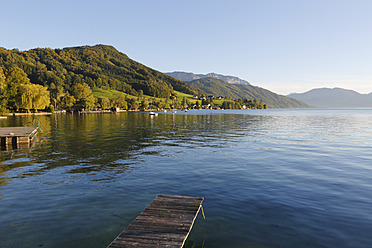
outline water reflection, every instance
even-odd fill
[[[1,166],[2,175],[12,169],[19,167],[30,167],[29,170],[13,172],[7,175],[11,177],[19,177],[39,175],[60,167],[64,167],[64,173],[79,174],[97,173],[101,171],[111,172],[109,178],[115,178],[115,174],[127,173],[138,167],[142,163],[141,156],[170,156],[176,150],[181,153],[183,149],[199,149],[205,147],[218,149],[234,146],[240,143],[261,146],[261,149],[267,149],[276,150],[281,149],[281,145],[311,145],[312,139],[318,143],[322,140],[332,139],[342,132],[345,136],[345,127],[353,125],[353,119],[336,116],[327,117],[305,116],[288,114],[283,116],[221,114],[212,112],[205,114],[182,114],[178,115],[161,114],[157,116],[149,116],[145,113],[133,113],[86,115],[57,115],[40,117],[42,121],[50,131],[47,136],[48,142],[39,145],[30,151],[26,150],[9,153],[1,152],[0,161],[8,161],[6,166]],[[30,121],[32,117],[18,117],[7,118],[6,126],[22,125]],[[17,158],[32,157],[21,163],[17,162]],[[303,128],[313,127],[306,132],[302,132]],[[101,180],[107,180],[106,176]]]
[[[161,114],[151,117],[144,113],[129,113],[79,116],[59,115],[42,118],[50,131],[47,142],[29,151],[0,152],[0,211],[0,247],[104,247],[148,205],[158,193],[205,196],[206,221],[198,217],[188,243],[192,247],[294,247],[304,243],[311,247],[370,247],[371,218],[370,213],[371,186],[370,147],[372,137],[369,131],[372,121],[371,115],[348,116],[331,113],[293,110],[283,111],[258,111],[214,113],[205,111],[176,115]],[[9,125],[21,125],[28,120],[22,117],[14,117],[7,120]]]
[[[172,151],[166,147],[175,147],[191,149],[197,149],[201,147],[210,147],[219,148],[227,146],[232,142],[237,142],[249,133],[254,133],[263,118],[259,116],[243,116],[210,114],[202,115],[161,115],[150,118],[146,113],[122,113],[120,114],[88,115],[58,115],[41,117],[42,121],[50,131],[47,137],[48,141],[29,151],[19,151],[10,156],[2,152],[1,161],[8,161],[9,166],[2,166],[2,174],[17,167],[29,167],[28,169],[15,171],[6,175],[10,177],[19,178],[27,176],[36,176],[58,168],[63,167],[63,173],[80,174],[96,173],[102,171],[111,172],[110,176],[105,176],[100,179],[115,178],[116,174],[127,173],[136,168],[141,162],[139,155],[168,156]],[[22,125],[30,121],[33,117],[14,117],[8,119],[7,125]],[[20,163],[16,160],[24,157],[32,157]]]

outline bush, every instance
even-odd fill
[[[2,107],[1,109],[0,107],[0,114],[6,114],[10,112],[8,109]]]

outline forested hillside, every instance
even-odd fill
[[[50,95],[50,99],[58,105],[63,104],[67,104],[71,105],[71,101],[79,101],[85,104],[90,109],[93,105],[91,95],[91,89],[95,88],[99,88],[107,90],[115,90],[127,93],[133,95],[143,94],[156,97],[169,98],[170,94],[175,90],[193,95],[200,95],[205,94],[201,91],[193,88],[183,82],[141,64],[131,59],[126,55],[116,50],[114,47],[105,45],[98,45],[94,46],[89,46],[75,47],[60,49],[38,48],[27,51],[20,51],[16,49],[8,50],[4,48],[0,48],[0,108],[19,109],[20,105],[16,106],[11,102],[6,100],[10,98],[15,98],[18,93],[14,92],[15,88],[14,84],[23,85],[40,85],[46,87]],[[10,73],[15,69],[24,80],[13,80]],[[29,81],[24,78],[25,74]],[[81,93],[85,94],[83,97]]]
[[[270,108],[299,108],[310,107],[302,102],[298,100],[276,94],[270,91],[256,86],[240,84],[231,84],[221,80],[214,78],[202,78],[200,79],[194,80],[186,83],[195,88],[201,89],[210,95],[218,96],[229,97],[233,99],[238,99],[259,100],[266,104]]]

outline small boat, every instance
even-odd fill
[[[0,116],[0,119],[6,119],[8,117],[4,116]]]
[[[153,116],[157,116],[159,114],[157,113],[152,111],[148,113],[150,114],[148,115]]]

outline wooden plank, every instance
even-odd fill
[[[28,126],[26,127],[0,127],[0,130],[1,150],[28,148],[33,141],[35,136],[38,131],[38,127]],[[32,133],[33,135],[30,134]]]
[[[179,248],[183,247],[203,202],[204,198],[200,197],[194,197],[171,195],[158,195],[152,202],[112,243],[107,248],[142,247],[162,247]]]
[[[36,127],[28,126],[26,128],[26,132],[25,131],[25,127],[0,127],[0,137],[18,136],[28,136],[30,135],[25,133],[32,133],[31,132],[35,134],[37,132],[37,128]],[[13,135],[10,134],[13,133]]]

